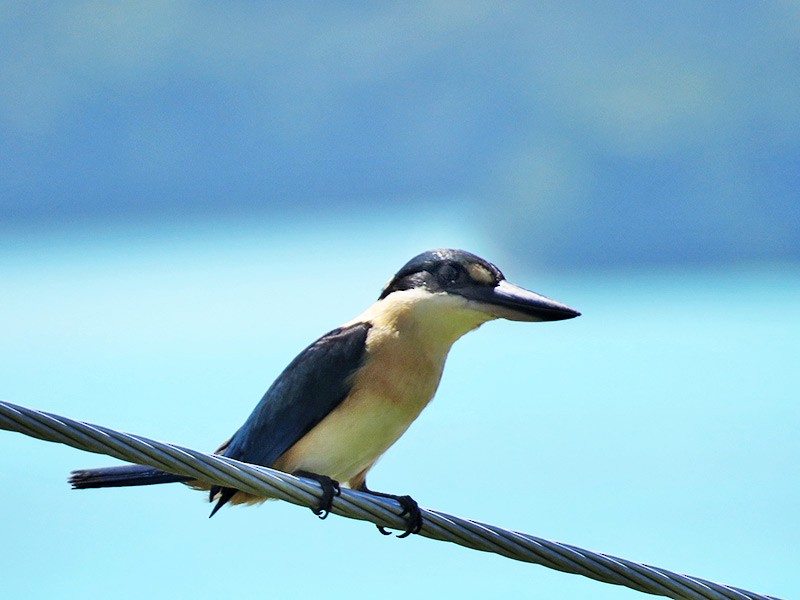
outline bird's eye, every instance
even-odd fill
[[[463,271],[459,266],[447,263],[441,266],[438,270],[437,274],[440,280],[444,283],[453,283],[457,281]]]

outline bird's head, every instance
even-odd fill
[[[382,290],[379,300],[390,298],[393,294],[412,290],[431,295],[438,298],[453,297],[463,308],[485,314],[486,320],[497,318],[530,322],[563,320],[580,316],[579,312],[563,304],[508,282],[501,271],[493,264],[469,252],[451,249],[439,249],[425,252],[413,258],[401,268]]]

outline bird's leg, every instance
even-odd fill
[[[340,495],[341,491],[339,482],[327,476],[301,470],[292,473],[296,476],[311,479],[319,483],[322,489],[322,495],[319,503],[317,507],[310,510],[321,519],[325,519],[328,515],[332,507],[333,498]]]
[[[404,532],[397,537],[404,538],[410,535],[419,533],[423,525],[423,520],[421,512],[417,502],[410,495],[397,495],[374,491],[367,488],[366,483],[364,482],[356,489],[366,493],[381,497],[393,499],[400,503],[402,510],[400,517],[406,517],[406,528]],[[390,535],[391,533],[381,526],[375,525],[383,535]]]

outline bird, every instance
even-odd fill
[[[463,335],[494,319],[528,322],[556,321],[578,317],[579,311],[509,282],[495,265],[465,250],[439,249],[424,252],[409,260],[384,286],[376,302],[358,316],[320,337],[297,355],[272,384],[241,427],[215,453],[237,460],[272,468],[317,480],[323,489],[314,513],[325,519],[342,486],[400,502],[407,527],[400,537],[420,532],[423,522],[419,506],[412,496],[373,491],[366,486],[367,475],[380,457],[399,439],[435,395],[450,348]],[[267,500],[236,489],[212,485],[142,465],[73,470],[69,481],[75,489],[145,485],[178,482],[209,492],[209,502],[216,502],[209,517],[226,504],[253,504]]]

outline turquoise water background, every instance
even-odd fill
[[[0,399],[211,451],[240,425],[276,375],[305,345],[368,307],[389,277],[411,257],[431,247],[461,247],[495,261],[512,281],[580,309],[583,317],[553,324],[489,323],[455,345],[435,401],[369,476],[374,489],[413,494],[424,506],[782,597],[800,599],[800,407],[800,109],[800,2],[291,2],[0,2]],[[8,598],[344,598],[632,598],[639,593],[430,540],[384,538],[370,525],[332,517],[321,523],[309,511],[275,502],[256,508],[226,509],[210,520],[204,496],[180,486],[72,492],[65,481],[71,469],[115,463],[112,459],[0,431],[0,591]]]
[[[414,233],[393,231],[389,223],[353,223],[344,236],[334,224],[305,222],[289,229],[256,222],[245,225],[157,231],[141,229],[5,240],[0,245],[0,331],[0,397],[12,402],[210,451],[238,426],[285,363],[315,337],[355,315],[374,300],[386,279],[413,254],[433,246],[466,247],[498,263],[510,280],[570,304],[584,313],[578,320],[551,324],[489,323],[453,348],[436,400],[374,469],[370,483],[375,489],[413,494],[422,505],[545,537],[786,598],[799,596],[800,532],[799,426],[800,272],[795,264],[763,264],[722,268],[531,272],[466,225],[420,227]],[[417,537],[404,540],[381,537],[371,525],[332,517],[322,523],[306,510],[273,501],[260,507],[226,509],[209,521],[204,495],[179,486],[71,492],[65,479],[72,468],[114,464],[115,460],[0,431],[3,591],[8,597],[73,598],[110,594],[117,598],[166,597],[337,597],[353,594],[386,598],[439,597],[635,598],[636,592]]]

